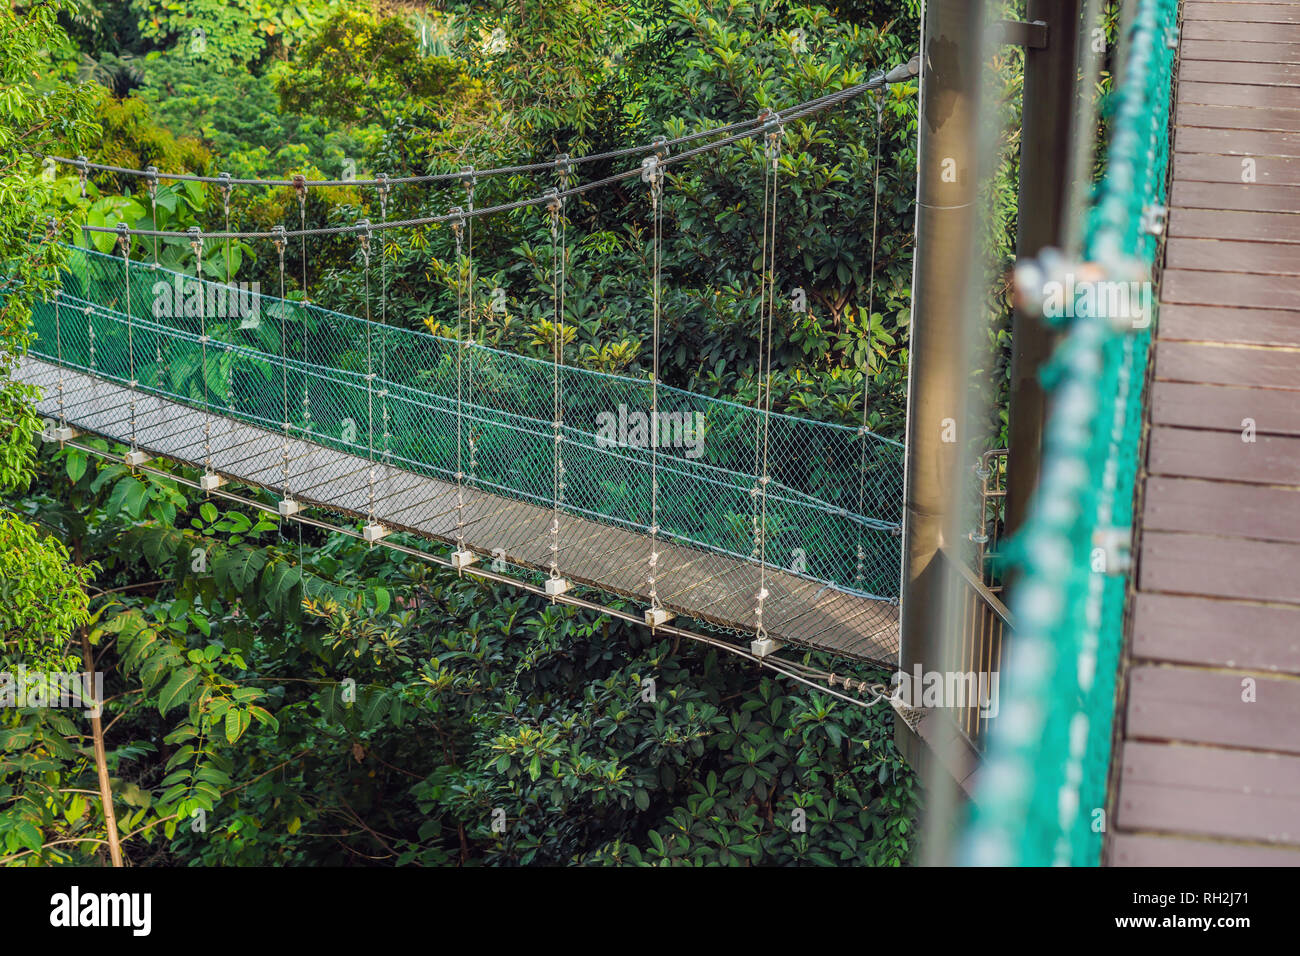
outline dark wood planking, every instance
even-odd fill
[[[1176,133],[1176,151],[1192,153],[1210,153],[1254,157],[1272,156],[1287,157],[1300,157],[1300,132],[1236,130],[1200,127],[1180,127]]]
[[[1181,44],[1181,55],[1184,60],[1196,60],[1250,63],[1300,64],[1300,43],[1246,43],[1218,40],[1188,40]]]
[[[1126,651],[1127,702],[1116,757],[1121,761],[1106,860],[1112,865],[1300,864],[1300,639],[1300,351],[1286,351],[1300,342],[1300,134],[1300,4],[1245,4],[1192,0],[1184,6],[1168,235],[1148,413],[1150,427],[1137,549],[1137,569]],[[1242,678],[1254,678],[1258,700],[1242,702]],[[1244,419],[1254,420],[1254,441],[1242,441]],[[1295,850],[1272,849],[1267,843],[1295,845]]]
[[[1169,217],[1168,232],[1169,238],[1210,238],[1214,239],[1300,243],[1300,216],[1286,213],[1251,212],[1178,208],[1174,206]]]
[[[1253,173],[1256,183],[1266,185],[1300,185],[1300,157],[1253,157],[1222,155],[1207,153],[1175,152],[1173,162],[1176,183],[1213,182],[1239,184],[1247,170],[1246,159],[1253,161]]]
[[[1117,808],[1116,825],[1128,829],[1186,833],[1300,848],[1300,757],[1255,753],[1201,746],[1166,746],[1130,741],[1125,743],[1121,756],[1121,796]]]
[[[1237,309],[1231,310],[1210,306],[1163,304],[1160,309],[1158,335],[1161,342],[1182,340],[1295,347],[1300,347],[1300,327],[1295,312],[1276,310]],[[1226,321],[1230,315],[1232,322]]]
[[[1196,19],[1187,20],[1182,26],[1182,35],[1185,44],[1201,40],[1220,41],[1232,41],[1247,45],[1247,51],[1244,55],[1249,56],[1249,46],[1258,43],[1275,43],[1300,44],[1300,23],[1251,20],[1208,22]]]
[[[1300,489],[1161,476],[1153,476],[1148,479],[1142,515],[1143,531],[1162,532],[1180,532],[1227,537],[1235,537],[1300,544]]]
[[[1241,21],[1256,23],[1300,24],[1300,6],[1291,3],[1211,2],[1204,0],[1188,0],[1183,9],[1184,23],[1190,25],[1197,21]]]
[[[1184,342],[1157,341],[1155,375],[1162,380],[1189,383],[1300,390],[1300,351],[1279,349]],[[1234,310],[1225,310],[1225,322],[1235,319]]]
[[[1300,544],[1214,536],[1207,534],[1170,533],[1143,530],[1138,582],[1140,590],[1292,604],[1300,604]],[[1296,741],[1300,746],[1300,730],[1293,730]]]
[[[1278,86],[1293,87],[1300,81],[1300,64],[1257,63],[1247,62],[1220,62],[1201,60],[1183,60],[1179,67],[1181,82],[1196,81],[1242,85]]]
[[[1300,487],[1300,438],[1260,435],[1253,444],[1242,443],[1237,433],[1156,426],[1151,429],[1147,468],[1150,474],[1201,478]]]
[[[1235,106],[1203,105],[1180,103],[1176,111],[1176,124],[1179,128],[1188,127],[1200,127],[1229,130],[1234,132],[1246,130],[1287,133],[1297,129],[1296,110],[1285,108],[1246,108]]]
[[[1171,193],[1171,204],[1178,207],[1223,210],[1257,211],[1283,213],[1300,213],[1300,186],[1251,183],[1240,183],[1176,182]]]
[[[1179,85],[1178,98],[1180,105],[1222,106],[1232,107],[1298,109],[1293,89],[1283,87],[1217,82],[1186,82]]]
[[[1287,754],[1300,754],[1300,680],[1287,676],[1276,676],[1241,670],[1216,670],[1172,665],[1150,666],[1143,665],[1131,667],[1127,707],[1126,732],[1129,740],[1183,741]],[[1293,830],[1300,838],[1300,812],[1293,816]],[[1159,747],[1160,753],[1171,754],[1175,748]],[[1300,759],[1290,757],[1296,767],[1300,767]],[[1262,787],[1268,777],[1257,780]]]
[[[1170,239],[1166,246],[1165,269],[1300,276],[1300,250],[1292,246],[1259,242],[1201,239],[1181,237]]]
[[[1114,833],[1109,844],[1107,865],[1118,867],[1222,867],[1237,866],[1260,867],[1287,867],[1300,866],[1300,850],[1280,847],[1257,846],[1190,838],[1173,835]]]
[[[1133,658],[1147,661],[1254,670],[1300,675],[1300,608],[1284,605],[1253,604],[1227,600],[1151,593],[1138,593],[1133,602],[1131,649]]]
[[[1248,426],[1242,423],[1250,420],[1256,434],[1300,437],[1300,391],[1183,383],[1156,380],[1152,385],[1149,400],[1151,424],[1232,432],[1239,436],[1246,434]]]
[[[1170,269],[1164,273],[1162,284],[1162,300],[1173,303],[1220,305],[1230,308],[1263,308],[1283,310],[1300,309],[1300,277],[1289,275],[1275,275],[1227,274],[1196,270]],[[1224,317],[1231,321],[1230,312]]]

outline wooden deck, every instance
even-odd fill
[[[1109,865],[1300,865],[1300,1],[1189,0],[1181,33],[1170,220],[1148,412],[1147,454],[1141,488],[1136,590],[1132,600],[1117,723],[1106,861]]]
[[[207,416],[194,408],[27,357],[15,377],[44,390],[38,409],[42,415],[58,416],[58,384],[62,380],[67,420],[80,429],[126,442],[130,436],[131,403],[134,398],[136,446],[150,454],[201,468],[206,460],[205,425],[210,431],[211,470],[238,483],[282,492],[285,486],[284,455],[289,455],[288,491],[294,500],[356,518],[368,518],[372,510],[369,471],[375,469],[373,514],[379,524],[447,544],[456,543],[458,518],[464,521],[465,546],[489,560],[495,555],[527,569],[546,570],[551,558],[552,508],[467,488],[464,506],[457,508],[457,485],[311,442],[291,438],[287,446],[281,433],[220,416]],[[770,638],[894,668],[898,651],[897,607],[768,567],[764,581],[769,592],[763,611]],[[741,631],[752,631],[761,569],[753,562],[660,539],[658,588],[663,606],[682,616]],[[646,580],[650,542],[648,535],[565,513],[561,518],[558,568],[568,580],[649,604]]]

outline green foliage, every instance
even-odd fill
[[[131,7],[138,17],[140,35],[164,48],[170,47],[182,53],[196,69],[214,69],[223,73],[274,56],[283,56],[293,48],[298,38],[317,24],[331,10],[342,6],[341,0],[306,0],[294,3],[266,2],[257,0],[131,0]]]
[[[396,16],[378,19],[361,12],[347,11],[335,15],[305,44],[297,62],[276,72],[276,82],[282,108],[293,112],[323,116],[351,127],[366,122],[386,125],[408,99],[434,100],[458,95],[461,76],[458,66],[450,58],[421,56],[418,41],[408,24]]]
[[[23,423],[0,445],[0,485],[15,513],[39,516],[61,546],[17,523],[0,531],[24,543],[0,556],[36,576],[0,583],[22,597],[0,626],[57,632],[59,653],[81,627],[106,678],[107,769],[124,850],[131,864],[591,864],[696,865],[907,863],[916,811],[916,784],[894,747],[888,706],[862,710],[694,643],[666,641],[625,623],[465,580],[388,551],[191,493],[180,481],[119,466],[121,449],[93,442],[111,460],[32,442],[28,394],[9,385],[3,413]],[[608,149],[740,119],[847,86],[911,53],[916,22],[870,0],[824,7],[778,0],[556,0],[449,4],[404,19],[336,3],[133,2],[65,7],[89,77],[116,95],[66,84],[79,59],[46,18],[38,29],[0,18],[17,52],[0,122],[4,256],[32,266],[4,291],[6,362],[23,346],[30,302],[58,263],[53,244],[28,245],[33,209],[99,225],[215,226],[224,211],[216,190],[164,181],[152,202],[144,185],[95,176],[84,200],[75,174],[45,182],[22,149],[88,154],[92,123],[104,125],[102,162],[177,170],[336,177],[349,157],[358,172],[397,175]],[[857,423],[867,374],[873,427],[900,432],[906,356],[914,90],[898,87],[882,98],[879,241],[871,270],[869,222],[876,188],[873,102],[790,127],[783,149],[778,240],[777,406],[813,417]],[[665,364],[677,383],[746,402],[754,399],[762,156],[751,146],[675,168],[667,192]],[[93,755],[78,714],[0,709],[0,864],[102,862],[106,828]],[[599,370],[644,373],[650,361],[648,204],[638,183],[569,203],[565,338],[570,360]],[[544,216],[530,210],[487,220],[475,232],[476,328],[484,342],[538,355],[550,350],[550,251]],[[468,280],[444,228],[389,235],[382,244],[391,321],[446,328]],[[352,241],[322,238],[304,263],[290,244],[289,291],[361,311],[364,288]],[[237,192],[230,216],[242,228],[297,223],[298,197],[288,188]],[[275,256],[257,246],[208,244],[205,276],[248,275],[277,290]],[[373,189],[309,193],[308,226],[379,218]],[[423,215],[465,201],[455,190],[395,189],[390,216]],[[481,206],[551,186],[548,176],[482,181],[475,200]],[[48,105],[21,92],[41,49],[52,49]],[[158,244],[161,264],[192,273],[192,253],[183,240]],[[624,168],[621,161],[583,168],[584,181]],[[796,314],[784,294],[801,286],[810,310]],[[132,260],[153,260],[153,243],[134,241]],[[489,306],[496,287],[506,290],[505,313]],[[60,238],[88,241],[65,223]]]

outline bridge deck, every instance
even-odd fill
[[[1112,865],[1300,865],[1300,1],[1264,3],[1194,0],[1186,5],[1181,41],[1168,242],[1151,393],[1136,578],[1118,716],[1107,861]]]
[[[82,430],[123,441],[129,437],[131,403],[134,396],[137,446],[148,453],[202,468],[206,425],[210,429],[212,470],[238,483],[283,491],[285,440],[279,432],[204,413],[193,408],[28,357],[15,377],[42,388],[41,415],[58,415],[57,387],[62,379],[67,420]],[[550,566],[552,509],[469,488],[462,509],[457,509],[457,485],[381,464],[375,464],[374,513],[380,524],[447,544],[456,543],[458,517],[464,522],[465,546],[487,557],[503,553],[508,562],[542,571]],[[870,599],[769,567],[764,615],[769,636],[781,641],[894,667],[898,648],[897,609],[890,603]],[[761,569],[753,562],[661,540],[658,588],[663,605],[680,615],[743,631],[752,629]],[[646,580],[649,540],[646,535],[566,513],[561,518],[559,569],[569,580],[649,604]],[[356,518],[368,518],[371,512],[370,460],[305,440],[289,439],[289,491],[295,500]]]

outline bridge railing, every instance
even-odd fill
[[[220,414],[254,423],[315,441],[451,481],[458,471],[480,489],[545,506],[554,502],[555,366],[549,362],[387,325],[186,276],[149,264],[73,247],[59,297],[34,309],[35,355]],[[660,443],[653,448],[649,432],[650,382],[567,366],[559,368],[563,510],[642,532],[651,525],[651,461],[658,472],[658,525],[664,537],[740,558],[754,558],[756,448],[762,418],[754,408],[661,385],[658,396]],[[890,599],[898,596],[902,453],[901,445],[862,430],[776,414],[768,422],[770,480],[767,485],[766,554],[769,563],[806,578],[870,596]]]
[[[1012,638],[1014,627],[1010,611],[970,568],[964,558],[945,547],[939,550],[939,559],[944,563],[944,601],[952,622],[956,640],[947,642],[942,670],[945,674],[964,675],[968,682],[963,691],[952,700],[954,722],[979,750],[984,750],[1000,710],[1002,697],[1009,690],[1001,685],[1004,648]]]
[[[1123,66],[1116,81],[1105,170],[1089,214],[1083,264],[1062,264],[1077,296],[1061,321],[1066,334],[1044,376],[1051,394],[1039,488],[1024,526],[1002,552],[1020,571],[1010,605],[1018,623],[1003,682],[1007,688],[976,798],[963,858],[974,864],[1097,865],[1103,840],[1117,670],[1123,639],[1123,621],[1143,411],[1143,388],[1155,299],[1152,278],[1158,244],[1156,223],[1166,195],[1171,84],[1176,48],[1177,0],[1134,0],[1122,37]],[[1109,290],[1132,291],[1135,284],[1151,305],[1144,312],[1104,306]]]

